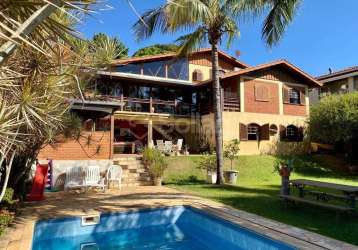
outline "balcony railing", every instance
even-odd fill
[[[120,96],[96,95],[95,97],[87,98],[87,99],[104,101],[117,102],[120,107],[120,111],[135,112],[158,113],[164,113],[176,115],[182,115],[187,116],[192,114],[196,112],[195,106],[187,103],[185,103],[179,100],[163,100],[151,98],[138,98],[126,97],[122,95]]]
[[[240,110],[240,100],[237,98],[224,98],[223,109],[223,111],[234,112],[239,112]]]

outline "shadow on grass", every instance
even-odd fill
[[[358,239],[356,236],[358,233],[358,222],[357,218],[350,215],[340,215],[337,219],[335,211],[323,209],[319,207],[302,204],[291,204],[286,208],[278,196],[280,187],[277,185],[269,185],[262,188],[251,188],[227,185],[208,185],[187,186],[187,189],[202,197],[211,199],[247,212],[255,214],[284,223],[299,227],[308,230],[354,244],[358,245]]]

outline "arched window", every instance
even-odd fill
[[[258,124],[252,123],[247,126],[247,136],[248,140],[259,140],[259,134],[260,126]]]
[[[299,131],[298,127],[297,127],[293,125],[289,125],[288,127],[287,125],[286,132],[286,138],[290,141],[298,141],[299,137]]]

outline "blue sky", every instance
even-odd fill
[[[267,48],[261,38],[261,29],[262,19],[251,19],[239,24],[241,35],[227,50],[224,44],[221,48],[233,56],[238,49],[241,54],[239,59],[251,65],[263,63],[283,58],[288,60],[305,71],[315,76],[327,73],[329,67],[336,70],[352,66],[357,64],[358,28],[357,21],[358,0],[304,0],[293,22],[288,28],[281,42],[271,49]],[[174,41],[180,34],[163,35],[158,33],[148,40],[140,42],[136,42],[131,28],[138,18],[125,0],[108,0],[108,4],[114,8],[112,10],[100,11],[92,17],[87,17],[79,27],[84,37],[90,38],[94,33],[103,32],[113,36],[118,36],[130,49],[130,55],[139,48],[156,43],[169,43]],[[164,0],[131,0],[139,14],[146,10],[160,5]]]

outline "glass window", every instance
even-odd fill
[[[142,66],[141,64],[129,64],[125,65],[117,66],[116,69],[118,72],[128,73],[135,74],[141,74],[141,70]]]
[[[153,62],[145,63],[143,65],[143,74],[146,75],[160,77],[164,77],[166,76],[165,69],[165,65],[166,65],[164,61],[155,61],[157,62]]]
[[[259,138],[259,125],[255,124],[249,124],[247,128],[248,140],[258,140]]]
[[[300,104],[300,94],[299,90],[295,89],[290,89],[289,92],[290,103],[293,104]]]
[[[123,94],[122,90],[122,86],[119,84],[115,84],[115,85],[111,87],[111,96],[121,96],[122,92]]]
[[[150,97],[150,93],[151,91],[150,87],[142,86],[141,85],[138,89],[138,98],[147,99],[151,98]]]
[[[138,87],[136,85],[132,85],[126,84],[127,85],[123,85],[123,95],[126,97],[137,98],[138,96],[138,91],[137,93]]]
[[[289,141],[297,141],[298,139],[298,129],[297,127],[293,125],[289,125],[288,127],[287,125],[286,132],[286,136]]]
[[[183,59],[171,60],[173,61],[168,61],[168,78],[184,80],[188,80],[189,78],[189,69],[188,60],[185,58],[181,58]]]

